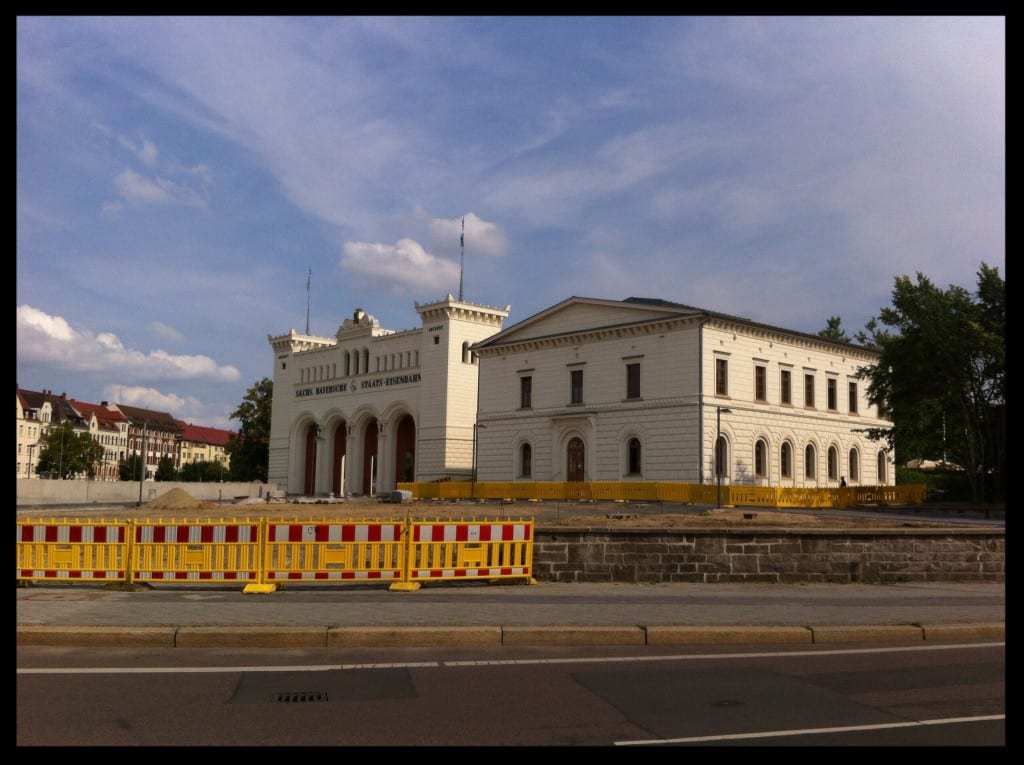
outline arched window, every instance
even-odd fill
[[[880,451],[877,456],[877,485],[887,485],[888,482],[887,477],[887,463],[886,454],[884,451]]]
[[[838,466],[838,449],[834,446],[830,446],[827,455],[827,466],[828,480],[833,481],[838,480],[839,469]]]
[[[628,466],[627,471],[629,475],[639,475],[642,473],[641,456],[641,445],[639,439],[634,437],[629,439],[627,446],[627,450]]]
[[[758,439],[755,445],[755,453],[754,457],[755,471],[755,476],[763,478],[767,476],[767,445],[764,439]]]
[[[816,458],[814,446],[812,444],[808,444],[805,449],[805,477],[809,480],[816,480]]]
[[[859,454],[855,448],[851,448],[849,452],[848,461],[849,467],[850,481],[853,482],[859,480]]]
[[[728,473],[727,444],[724,436],[719,436],[716,442],[715,455],[715,471],[716,477],[727,477]]]
[[[792,450],[790,445],[788,442],[784,442],[781,447],[780,452],[780,473],[783,478],[792,478]]]
[[[462,343],[462,363],[470,363],[471,359],[470,358],[469,343],[467,341]]]
[[[532,476],[532,449],[530,443],[523,443],[520,448],[520,476],[524,478],[528,478]]]

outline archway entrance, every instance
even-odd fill
[[[336,497],[344,496],[344,476],[343,474],[346,454],[347,434],[347,425],[343,420],[335,429],[333,438],[332,491]]]
[[[578,482],[584,480],[585,472],[585,448],[582,439],[578,437],[573,437],[569,442],[567,448],[567,480],[570,482]]]
[[[303,494],[307,496],[311,496],[315,494],[316,463],[317,451],[317,436],[320,428],[315,424],[311,424],[306,428],[304,455],[303,482]]]
[[[378,424],[375,418],[368,421],[365,426],[364,432],[362,478],[362,493],[366,496],[371,496],[375,494],[375,487],[374,482],[379,469],[377,465]]]
[[[414,422],[412,416],[406,415],[401,419],[396,430],[395,472],[396,482],[411,482],[415,480],[415,444],[416,438]]]

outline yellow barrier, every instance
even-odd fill
[[[74,581],[81,580],[124,581],[127,577],[129,554],[129,524],[104,520],[81,522],[77,519],[47,520],[34,520],[18,521],[16,539],[16,579],[21,581],[44,580]]]
[[[246,593],[275,591],[281,583],[329,583],[390,581],[392,590],[418,589],[421,582],[454,579],[520,580],[532,583],[533,520],[457,521],[413,522],[408,519],[378,519],[340,522],[329,519],[298,521],[239,520],[219,521],[140,520],[124,522],[18,521],[16,531],[16,578],[20,581],[58,581],[91,580],[191,584],[244,582]]]
[[[399,482],[398,488],[410,492],[414,499],[470,499],[552,501],[654,501],[717,505],[720,493],[722,504],[775,507],[845,508],[857,505],[884,504],[921,504],[925,500],[926,488],[924,484],[872,487],[822,488],[765,487],[740,484],[707,484],[691,484],[672,482],[491,482],[448,481],[437,483]]]
[[[263,571],[263,583],[292,582],[398,581],[404,578],[403,521],[376,521],[341,522],[329,520],[312,521],[270,522],[267,529]]]
[[[166,522],[143,520],[134,523],[134,546],[132,552],[132,580],[137,582],[152,581],[197,582],[258,581],[260,577],[259,564],[260,522],[248,520],[212,521],[178,522],[172,519]]]
[[[417,588],[423,581],[480,579],[495,580],[510,579],[532,581],[533,520],[511,520],[415,522],[411,525],[409,539],[409,569],[405,589]]]

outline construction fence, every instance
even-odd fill
[[[20,585],[35,582],[99,582],[201,584],[243,583],[245,593],[269,593],[286,583],[316,584],[320,583],[389,582],[391,590],[414,591],[423,583],[480,580],[536,584],[532,576],[534,519],[412,521],[407,519],[317,520],[134,520],[25,519],[17,521],[16,577]]]
[[[925,500],[927,487],[923,484],[892,486],[854,486],[826,488],[767,487],[744,485],[692,484],[673,482],[532,482],[498,482],[441,481],[437,482],[398,483],[398,489],[408,491],[414,499],[427,500],[489,499],[510,502],[517,500],[538,501],[569,501],[672,502],[676,503],[783,508],[787,507],[835,509],[875,505],[921,504]]]

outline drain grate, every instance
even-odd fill
[[[323,691],[305,691],[301,692],[279,692],[275,694],[271,700],[275,703],[298,703],[325,702],[329,701],[327,692]]]

